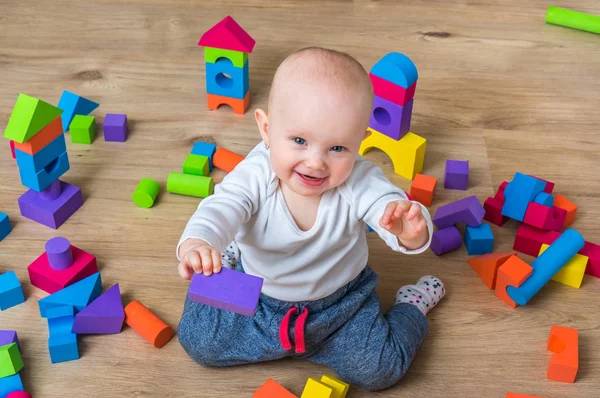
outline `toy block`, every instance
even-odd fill
[[[55,336],[70,334],[75,320],[75,308],[70,305],[63,306],[52,308],[47,311],[48,326],[50,337]]]
[[[554,204],[554,196],[545,192],[541,192],[535,197],[534,202],[545,206],[552,207]]]
[[[496,199],[503,203],[504,203],[505,199],[504,198],[504,193],[505,189],[508,184],[508,182],[507,181],[503,181],[499,187],[499,188],[494,197]]]
[[[414,197],[411,196],[411,194],[403,190],[403,191],[407,197],[408,200],[413,201],[415,200]]]
[[[40,130],[41,131],[24,143],[14,143],[14,148],[30,155],[35,155],[52,142],[64,133],[63,132],[61,122],[61,117],[58,116],[46,126]]]
[[[116,142],[124,142],[127,140],[128,132],[128,123],[126,114],[107,114],[105,118],[103,123],[103,127],[104,137],[105,141]]]
[[[0,330],[0,346],[7,345],[7,344],[16,343],[18,348],[20,349],[20,345],[17,333],[15,330]]]
[[[145,208],[149,208],[153,206],[160,189],[159,184],[155,180],[148,178],[142,178],[139,182],[132,196],[132,201],[139,207]]]
[[[16,375],[6,377],[4,378],[0,378],[0,397],[8,397],[8,395],[14,392],[24,390],[24,387],[21,378],[19,374],[14,374]]]
[[[546,231],[526,224],[521,224],[518,229],[516,235],[513,247],[513,250],[517,251],[536,257],[538,256],[542,243],[549,244],[553,243],[560,235],[559,232],[550,230]]]
[[[541,396],[535,396],[531,395],[521,394],[510,392],[508,392],[506,396],[506,398],[545,398]]]
[[[496,280],[495,295],[514,309],[518,306],[507,293],[507,288],[511,286],[519,287],[530,277],[534,269],[528,264],[515,255],[513,255],[506,260],[498,269]]]
[[[69,126],[71,137],[73,143],[92,144],[96,136],[96,125],[94,116],[87,116],[76,114],[73,118]]]
[[[56,107],[36,98],[21,93],[18,97],[4,133],[4,138],[23,144],[37,134],[57,117],[61,115],[63,111]]]
[[[0,275],[0,311],[2,311],[20,304],[24,302],[25,300],[21,284],[13,270]]]
[[[469,161],[452,160],[448,159],[446,162],[444,177],[444,188],[447,189],[463,190],[467,190],[468,185],[469,171]]]
[[[30,189],[18,198],[18,202],[21,214],[23,216],[54,229],[57,229],[73,215],[83,204],[83,197],[80,188],[74,185],[58,180],[56,180],[49,188],[53,185],[58,188],[59,196],[54,199],[49,199],[46,195],[47,191],[40,192]]]
[[[497,272],[501,265],[512,256],[517,253],[502,253],[486,254],[467,260],[468,263],[481,278],[486,286],[492,291],[496,286]]]
[[[72,332],[78,334],[115,334],[120,333],[124,321],[125,315],[119,287],[119,285],[115,284],[77,314],[72,328]]]
[[[297,397],[271,378],[270,378],[253,393],[252,398],[297,398]]]
[[[31,394],[27,393],[29,392],[21,391],[14,391],[12,392],[5,397],[8,398],[32,398]]]
[[[41,317],[47,317],[48,311],[54,308],[69,305],[73,306],[78,311],[82,310],[100,295],[102,288],[101,277],[99,272],[94,274],[77,282],[42,299],[38,302],[40,309]]]
[[[210,47],[209,47],[204,48],[205,63],[216,63],[219,58],[224,58],[228,60],[232,63],[234,67],[242,68],[246,63],[248,59],[248,53],[244,52]]]
[[[66,151],[61,154],[45,167],[38,171],[34,172],[20,167],[19,170],[22,184],[26,187],[38,192],[42,192],[69,170],[70,166],[68,155]]]
[[[159,318],[139,301],[135,300],[127,305],[124,309],[125,315],[125,323],[126,323],[145,339],[157,348],[163,347],[171,338],[173,334],[172,328]]]
[[[483,223],[476,227],[466,226],[464,240],[467,251],[469,255],[477,255],[491,253],[493,249],[494,237],[490,225],[486,223]]]
[[[409,180],[413,180],[416,174],[422,172],[426,147],[426,140],[416,134],[409,132],[399,140],[395,140],[375,130],[368,128],[371,134],[366,138],[362,142],[358,153],[362,156],[373,148],[377,148],[386,153],[393,163],[395,173]]]
[[[216,151],[216,144],[204,142],[195,142],[191,151],[191,154],[203,156],[207,157],[209,161],[209,172],[211,172],[213,168],[213,158]]]
[[[14,375],[18,373],[23,367],[23,363],[19,349],[16,343],[12,343],[6,345],[0,346],[0,378]]]
[[[579,253],[580,254],[588,257],[588,261],[586,269],[586,274],[599,278],[600,278],[600,245],[595,244],[590,242],[585,242],[584,246]]]
[[[63,132],[67,131],[75,115],[88,115],[99,106],[99,104],[71,92],[64,90],[57,106],[65,112],[62,115],[62,122]]]
[[[255,40],[230,16],[227,16],[209,30],[203,34],[198,43],[198,46],[211,47],[236,51],[247,53],[252,53],[255,44]]]
[[[241,99],[219,95],[213,94],[207,94],[207,105],[209,110],[217,110],[220,105],[229,105],[233,110],[235,114],[243,115],[247,110],[249,106],[250,100],[250,95],[249,91],[243,99]]]
[[[7,214],[0,212],[0,241],[2,241],[12,230],[10,222],[10,220]]]
[[[552,194],[553,190],[555,186],[555,183],[532,175],[530,175],[530,176],[535,178],[546,183],[544,190],[545,193]]]
[[[15,148],[15,141],[11,140],[10,139],[10,143],[11,155],[13,159],[16,159]]]
[[[552,326],[548,340],[547,349],[553,353],[551,356],[547,374],[547,379],[569,383],[574,383],[578,370],[579,363],[578,350],[578,329],[559,326]]]
[[[571,225],[574,221],[576,217],[576,214],[578,207],[562,195],[557,193],[554,198],[554,206],[564,209],[567,213],[565,221],[564,227]]]
[[[96,258],[91,254],[70,244],[68,240],[64,238],[53,238],[46,243],[46,251],[28,266],[28,271],[32,285],[33,285],[51,294],[59,291],[98,272]]]
[[[190,284],[188,292],[189,300],[199,303],[248,316],[253,316],[258,302],[262,287],[263,279],[259,277],[236,271],[223,267],[219,273],[214,273],[209,276],[202,274],[195,273]]]
[[[414,99],[409,101],[406,105],[399,105],[380,97],[375,96],[371,116],[369,123],[370,128],[388,136],[389,137],[398,140],[404,136],[409,132],[412,114]]]
[[[584,245],[584,240],[580,233],[572,229],[568,229],[555,241],[538,257],[532,262],[533,273],[521,286],[517,287],[511,286],[507,287],[507,292],[510,298],[519,305],[526,305],[532,297],[543,288],[546,284]]]
[[[511,182],[506,187],[504,192],[505,202],[502,211],[503,215],[518,221],[523,221],[529,203],[532,202],[539,193],[544,191],[546,184],[545,182],[533,177],[517,172]]]
[[[385,99],[399,105],[403,106],[413,99],[416,89],[417,82],[415,81],[409,88],[405,88],[395,84],[390,81],[371,74],[368,74],[372,83],[374,91],[374,95]]]
[[[438,230],[433,233],[431,244],[430,246],[432,251],[437,255],[440,255],[459,248],[462,246],[462,238],[460,233],[458,229],[454,226],[450,226]]]
[[[332,398],[345,398],[350,386],[346,383],[332,376],[328,375],[322,375],[320,382],[332,388],[333,390]]]
[[[61,135],[33,156],[18,149],[15,150],[17,164],[19,168],[22,183],[27,187],[40,191],[44,189],[57,179],[69,169],[68,158],[66,152],[67,151],[64,134]],[[61,156],[67,157],[66,162],[66,170],[64,165],[61,165]]]
[[[187,174],[203,176],[209,176],[209,157],[201,155],[196,155],[191,153],[187,155],[186,159],[183,164],[182,169],[184,174]]]
[[[241,68],[234,67],[228,59],[221,58],[215,63],[206,63],[206,85],[208,94],[212,94],[240,99],[244,99],[249,90],[249,61]]]
[[[301,398],[333,398],[333,389],[329,386],[323,383],[316,379],[312,377],[308,379],[303,391]]]
[[[509,218],[501,214],[503,202],[493,197],[488,197],[485,202],[483,206],[485,211],[484,220],[488,221],[493,224],[501,227]]]
[[[211,177],[186,174],[174,172],[170,172],[167,181],[167,191],[171,193],[196,197],[204,198],[214,194],[214,181]]]
[[[585,272],[588,260],[588,257],[579,254],[575,254],[551,279],[554,281],[576,288],[580,288]],[[542,244],[540,251],[540,255],[550,246],[546,244]]]
[[[417,174],[412,182],[410,189],[410,193],[417,201],[426,206],[431,206],[435,190],[437,179],[434,177],[421,174]]]
[[[437,228],[441,229],[455,225],[459,223],[464,223],[472,227],[475,227],[481,225],[485,212],[483,207],[478,200],[476,196],[471,196],[439,207],[434,216],[433,221]]]
[[[395,52],[390,52],[383,57],[370,69],[370,74],[379,77],[404,88],[408,88],[418,81],[418,71],[414,63],[410,58],[403,54]]]
[[[233,152],[224,148],[218,148],[214,154],[213,161],[214,167],[216,167],[227,172],[231,172],[240,162],[244,160],[243,156]]]
[[[62,334],[50,336],[48,340],[48,344],[51,363],[57,363],[80,359],[78,346],[77,335],[72,333],[68,333],[66,334]]]
[[[567,211],[556,206],[550,207],[534,202],[529,203],[529,204],[523,220],[524,223],[544,230],[548,230],[561,231],[565,222]]]

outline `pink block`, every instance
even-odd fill
[[[507,181],[503,181],[499,187],[499,188],[497,192],[494,197],[496,199],[504,203],[505,198],[504,197],[504,191],[508,183]]]
[[[10,145],[12,157],[14,159],[16,159],[15,148],[15,144],[13,140],[10,140]]]
[[[414,201],[414,199],[408,192],[404,191],[408,199],[408,200],[413,201]]]
[[[514,243],[513,250],[517,251],[536,257],[538,257],[542,244],[552,244],[561,234],[558,232],[550,230],[548,231],[544,230],[522,223],[518,228]]]
[[[545,230],[561,231],[564,225],[567,213],[564,209],[554,206],[550,207],[534,202],[530,202],[524,217],[523,222],[529,225]]]
[[[588,261],[586,270],[586,274],[588,274],[595,277],[600,278],[600,245],[589,242],[586,241],[583,248],[580,250],[579,254],[583,255],[588,257]]]
[[[13,391],[6,396],[6,398],[32,398],[32,397],[28,392],[22,391]]]
[[[531,175],[530,176],[542,181],[546,182],[546,185],[544,189],[544,192],[551,194],[555,185],[555,183],[551,182],[535,176]]]
[[[503,201],[499,200],[495,198],[489,197],[484,203],[484,208],[485,212],[484,219],[498,226],[502,226],[508,219],[508,217],[502,215],[501,213],[503,205]]]
[[[251,53],[255,44],[255,40],[230,16],[227,16],[213,27],[203,34],[198,44],[200,46],[212,47],[237,51],[248,53]]]
[[[406,105],[414,96],[417,82],[414,83],[406,89],[380,77],[370,74],[369,74],[374,90],[374,95],[381,97],[389,101],[402,106]]]
[[[35,286],[51,294],[66,287],[91,275],[98,272],[96,260],[94,256],[72,245],[71,247],[73,262],[71,266],[63,270],[55,270],[50,266],[47,253],[45,252],[29,265],[28,270],[31,282]]]

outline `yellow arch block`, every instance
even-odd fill
[[[323,375],[320,382],[327,385],[333,389],[333,393],[332,398],[346,398],[347,393],[350,386],[346,383],[330,375]]]
[[[312,377],[308,379],[302,394],[300,398],[333,398],[333,388],[323,383],[316,379]]]
[[[408,133],[399,140],[391,138],[373,129],[367,128],[372,134],[361,142],[359,153],[362,156],[373,148],[377,148],[385,152],[392,161],[395,173],[407,179],[412,181],[416,175],[422,171],[426,147],[426,139],[423,138],[411,132]]]

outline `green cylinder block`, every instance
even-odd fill
[[[214,193],[214,181],[212,177],[193,175],[174,172],[170,172],[167,181],[167,191],[171,193],[204,198]]]
[[[600,16],[585,13],[558,7],[550,6],[548,9],[546,17],[546,22],[552,24],[563,26],[593,33],[600,34]]]
[[[159,192],[159,184],[152,179],[148,178],[141,179],[132,195],[132,199],[135,204],[139,207],[145,208],[149,208],[153,206],[155,200]]]

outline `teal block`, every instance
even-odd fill
[[[40,312],[42,317],[48,317],[48,313],[51,309],[67,305],[71,305],[78,311],[83,310],[86,306],[100,295],[102,289],[102,285],[100,273],[96,273],[79,281],[38,301]]]
[[[33,156],[15,148],[16,160],[20,175],[22,184],[27,187],[39,192],[46,188],[68,171],[70,167],[64,134],[62,134]]]
[[[387,54],[372,67],[370,73],[378,77],[391,82],[406,89],[408,88],[418,80],[418,72],[416,66],[410,58],[403,54],[395,52]]]
[[[216,151],[216,145],[211,143],[201,142],[195,142],[193,147],[191,151],[191,154],[199,155],[208,157],[209,161],[209,173],[213,168],[213,162],[212,164],[213,157]]]
[[[0,212],[0,241],[1,241],[12,231],[9,218],[7,214]]]
[[[9,394],[16,391],[25,391],[20,375],[18,373],[9,377],[0,378],[0,398],[5,398]]]
[[[537,195],[544,191],[546,184],[546,182],[530,176],[517,172],[511,182],[509,182],[504,191],[504,197],[505,201],[501,213],[503,215],[521,222],[523,221],[529,203],[533,201]]]
[[[77,335],[72,333],[49,336],[48,344],[51,362],[54,363],[76,360],[80,358],[78,347]]]
[[[545,192],[541,192],[535,197],[534,202],[545,206],[552,207],[554,204],[554,196],[551,194]]]
[[[493,249],[494,237],[490,225],[486,223],[483,223],[476,227],[466,226],[464,237],[465,246],[469,255],[479,255],[489,253],[491,253]]]
[[[12,307],[20,304],[24,302],[25,298],[23,293],[22,286],[16,275],[12,270],[8,272],[0,275],[0,311],[5,310]]]
[[[57,106],[64,111],[61,116],[62,120],[63,132],[67,131],[74,115],[78,114],[81,115],[88,115],[99,106],[99,104],[69,91],[64,90]]]
[[[216,63],[206,63],[206,83],[207,93],[234,98],[243,99],[249,89],[249,81],[248,62],[246,62],[243,68],[234,67],[231,61],[225,58],[219,58]],[[224,74],[228,74],[231,78],[224,77]]]

